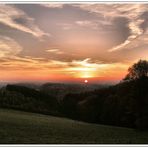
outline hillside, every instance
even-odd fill
[[[108,126],[99,125],[80,122],[63,118],[61,118],[49,116],[37,114],[17,111],[12,110],[0,109],[0,143],[3,144],[32,144],[30,143],[39,144],[53,144],[72,143],[76,144],[80,143],[87,144],[85,143],[108,144],[115,144],[120,143],[125,144],[148,143],[148,132],[143,132],[128,128],[124,128]]]

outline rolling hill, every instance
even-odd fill
[[[144,131],[140,131],[128,128],[125,128],[109,126],[100,125],[87,123],[76,121],[64,118],[60,118],[51,116],[44,115],[32,113],[28,113],[19,111],[3,109],[0,109],[0,143],[3,144],[95,144],[118,144],[116,143],[123,144],[129,144],[134,143],[132,144],[140,143],[145,144],[143,143],[148,143],[148,132]]]

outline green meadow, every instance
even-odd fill
[[[3,109],[0,109],[0,143],[3,144],[135,144],[140,143],[144,144],[148,143],[148,132],[144,131],[141,131],[134,129],[109,126],[93,124],[86,123],[72,120],[69,119],[50,116],[33,113],[30,113],[19,111]]]

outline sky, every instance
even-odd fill
[[[48,3],[44,4],[10,4],[8,5],[0,4],[0,82],[11,81],[34,81],[41,82],[45,81],[60,82],[80,82],[87,79],[90,82],[117,82],[123,79],[127,72],[128,67],[140,59],[148,60],[148,4],[133,3],[131,4],[117,4],[79,3]]]

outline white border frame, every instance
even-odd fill
[[[33,4],[50,3],[64,3],[68,4],[73,3],[99,3],[97,4],[106,3],[110,3],[108,4],[115,3],[119,3],[123,4],[128,3],[130,4],[135,3],[144,3],[148,4],[148,0],[137,0],[139,1],[133,0],[122,0],[124,1],[116,0],[84,0],[54,0],[22,0],[0,0],[0,4]],[[139,147],[137,148],[144,147],[148,147],[148,144],[0,144],[0,148],[19,147],[26,147],[30,148],[35,147],[49,147],[53,148],[58,147],[79,147],[77,148],[86,147],[98,147],[102,148],[107,147],[128,147],[126,148],[135,147]]]

